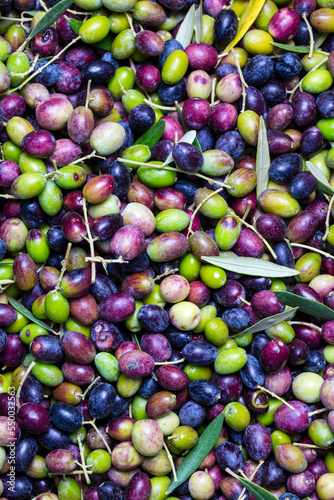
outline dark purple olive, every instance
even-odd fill
[[[35,157],[42,158],[47,157],[51,155],[55,149],[56,145],[56,140],[54,136],[49,131],[45,130],[36,130],[24,136],[22,143],[22,147],[25,152],[30,155]]]
[[[38,53],[40,56],[45,57],[52,55],[57,47],[58,39],[57,31],[54,28],[50,27],[41,32],[33,37],[31,43],[31,48],[34,53]]]
[[[93,84],[97,85],[101,85],[107,83],[111,79],[114,74],[115,70],[114,66],[105,61],[100,60],[96,60],[91,62],[83,67],[81,71],[81,75],[84,80],[91,80]]]
[[[33,434],[40,434],[47,431],[49,427],[50,423],[50,419],[47,411],[40,405],[32,402],[28,402],[23,404],[19,409],[17,413],[17,421],[21,428]]]

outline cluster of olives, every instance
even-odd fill
[[[248,478],[281,500],[334,500],[334,208],[334,0],[256,0],[258,14],[231,51],[224,50],[235,38],[249,6],[246,0],[190,0],[79,0],[33,37],[29,35],[56,1],[28,0],[0,0],[0,366],[0,500],[259,500],[244,488],[237,476]],[[190,450],[202,450],[201,434],[222,412],[225,417],[217,441],[199,465],[169,493]],[[243,332],[260,321],[290,311],[275,292],[286,292],[309,301],[310,309],[265,325],[256,333]],[[250,258],[249,265],[274,262],[293,277],[271,278],[238,265],[238,258]],[[183,19],[195,7],[196,24],[192,38],[185,42]],[[326,319],[310,310],[315,302],[326,307]],[[219,256],[236,263],[232,271],[219,264]]]

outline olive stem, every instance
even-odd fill
[[[142,351],[139,341],[136,334],[134,332],[132,335],[140,351]],[[152,378],[156,381],[157,381],[157,379],[155,374],[152,370],[151,374]]]
[[[70,253],[72,245],[72,244],[70,241],[67,246],[65,257],[63,261],[62,262],[62,267],[61,272],[59,276],[58,282],[55,288],[55,291],[57,291],[60,287],[62,279],[66,270],[67,263]]]
[[[0,280],[0,288],[2,284],[3,285],[10,285],[15,283],[15,280],[8,279],[6,280],[5,278],[4,280]]]
[[[327,61],[328,61],[329,57],[325,57],[325,58],[313,67],[298,83],[291,91],[288,91],[286,92],[291,94],[289,100],[291,101],[293,96],[295,92],[301,85],[306,76],[317,69]]]
[[[81,396],[83,400],[84,400],[89,391],[97,381],[101,379],[101,377],[99,376],[95,378],[93,382],[89,385],[85,391]]]
[[[87,92],[86,97],[85,108],[88,108],[90,97],[90,92],[92,80],[91,79],[88,81],[87,88]]]
[[[82,475],[83,473],[83,471],[81,470],[74,470],[76,471],[68,472],[67,471],[66,476],[71,475]],[[49,478],[50,477],[59,476],[64,476],[64,473],[48,473]],[[88,469],[87,474],[93,474],[93,471],[89,471]],[[83,465],[78,462],[76,462],[80,465]]]
[[[311,59],[313,55],[314,45],[315,43],[312,28],[307,18],[307,15],[305,11],[302,15],[303,18],[305,23],[306,23],[307,27],[310,37],[310,49],[308,57]]]
[[[212,82],[211,93],[211,105],[213,105],[215,101],[215,95],[217,80],[217,78],[213,78]]]
[[[0,196],[1,198],[10,199],[17,199],[17,197],[13,195],[5,194],[1,194]]]
[[[167,106],[160,105],[156,104],[151,101],[147,99],[144,99],[143,102],[147,104],[148,104],[154,108],[161,109],[159,110],[166,111],[177,111],[177,108],[174,106],[171,107]]]
[[[71,165],[79,163],[91,158],[95,157],[98,158],[105,160],[106,160],[106,157],[100,156],[96,154],[96,150],[93,150],[93,152],[86,156],[73,161],[71,164]]]
[[[252,202],[251,200],[248,200],[247,205],[247,207],[245,212],[242,218],[242,219],[244,222],[247,218],[249,214],[251,208]]]
[[[22,78],[26,76],[31,73],[34,69],[40,56],[38,55],[40,54],[36,54],[29,69],[23,73],[12,73],[11,76],[13,77],[17,77]]]
[[[109,263],[126,263],[130,262],[128,261],[123,260],[123,257],[121,256],[117,259],[105,259],[99,256],[94,256],[96,257],[86,257],[85,260],[87,262],[98,262],[103,264],[104,263],[108,264]]]
[[[251,303],[246,300],[241,296],[238,297],[238,298],[240,301],[248,306],[251,306]]]
[[[57,54],[44,65],[31,75],[17,87],[13,89],[11,89],[9,93],[11,93],[21,89],[31,80],[37,75],[41,73],[43,69],[44,69],[49,65],[51,64],[61,56],[70,46],[74,44],[81,39],[80,35],[73,40],[66,46]],[[28,43],[27,41],[17,50],[20,51],[24,50],[24,48],[22,49],[20,48],[24,45]]]
[[[82,468],[82,471],[85,477],[87,484],[90,484],[90,479],[88,474],[87,467],[85,463],[84,454],[84,450],[81,442],[80,435],[81,434],[77,434],[77,440],[81,458],[82,463],[80,464]]]
[[[201,201],[194,211],[192,215],[190,220],[188,229],[187,234],[187,238],[189,238],[189,233],[193,234],[192,227],[194,219],[197,213],[207,200],[211,198],[215,195],[222,191],[224,188],[222,187],[217,190],[210,193],[205,199]]]
[[[168,170],[177,172],[182,173],[186,173],[182,170],[174,167],[170,167],[166,165],[149,164],[119,157],[117,159],[119,162],[131,165],[137,165],[144,166],[148,168],[156,168]],[[208,181],[209,184],[215,184],[219,185],[223,187],[231,188],[232,187],[222,182],[219,182],[211,178],[204,175],[197,173],[199,172],[195,172],[190,174],[193,176],[196,176]]]
[[[295,243],[290,243],[291,246],[303,248],[311,250],[313,252],[315,252],[325,256],[325,257],[332,258],[334,256],[326,252],[316,248],[310,247],[311,246]]]
[[[129,414],[129,418],[132,418],[132,404],[130,404],[128,410]]]
[[[321,327],[318,326],[312,323],[303,322],[297,321],[289,321],[287,322],[291,325],[296,324],[305,325],[303,326],[308,326],[318,329],[320,331],[321,331]]]
[[[163,443],[164,447],[167,454],[168,459],[171,465],[172,470],[173,474],[174,480],[176,483],[178,480],[177,475],[174,462],[171,454],[165,442]]]
[[[245,80],[243,74],[241,70],[240,64],[235,52],[235,49],[233,48],[232,47],[231,52],[232,52],[239,75],[242,86],[242,107],[241,112],[242,114],[245,110],[246,102],[246,89],[248,86],[248,85]]]
[[[276,254],[270,245],[266,240],[257,230],[254,226],[248,223],[242,218],[236,215],[234,215],[241,223],[253,231],[263,242],[268,249],[271,254],[275,260],[277,259],[277,255]]]
[[[40,0],[40,3],[42,7],[45,11],[46,12],[48,12],[49,9],[47,7],[44,1],[45,0]]]
[[[319,409],[312,412],[308,413],[308,417],[312,417],[311,416],[319,414],[326,411],[331,411],[327,408],[321,408],[323,409]]]
[[[136,68],[132,58],[130,56],[129,59],[130,66],[136,76]]]
[[[321,450],[328,449],[327,447],[321,447],[316,445],[303,443],[295,442],[294,441],[293,445],[303,448],[318,449],[323,449]]]
[[[95,430],[99,435],[101,438],[103,442],[106,447],[107,450],[110,455],[112,454],[112,452],[110,448],[103,435],[96,425],[94,420],[89,422],[90,424]]]
[[[126,17],[128,21],[131,31],[135,34],[134,35],[135,37],[136,33],[133,26],[132,18],[129,14],[128,12],[125,12]]]
[[[95,258],[94,240],[92,237],[88,220],[88,218],[86,201],[83,197],[82,203],[84,218],[84,220],[87,232],[89,245],[90,247],[90,251],[91,257]],[[96,280],[96,264],[93,260],[91,265],[92,267],[91,279],[91,283],[94,284]]]
[[[20,408],[20,404],[19,402],[21,390],[26,379],[33,368],[36,364],[36,362],[34,361],[32,361],[24,374],[19,384],[18,389],[16,395],[16,407],[19,408]]]
[[[263,391],[268,393],[269,394],[273,397],[279,400],[284,404],[290,408],[290,409],[295,410],[295,409],[292,405],[276,394],[274,392],[270,391],[264,387],[259,385],[258,384],[257,388],[263,390]]]
[[[334,195],[333,195],[330,200],[326,217],[325,227],[326,227],[325,233],[322,239],[324,241],[326,240],[329,233],[329,223],[331,214],[331,210],[333,205],[334,199]]]
[[[170,365],[177,364],[181,363],[185,361],[185,358],[181,358],[180,360],[173,361],[167,362],[169,361],[165,362],[155,362],[155,365]]]
[[[163,277],[173,274],[175,274],[179,269],[180,268],[176,268],[168,270],[163,273],[159,275],[154,278],[154,281],[156,281],[162,278]]]

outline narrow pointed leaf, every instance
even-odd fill
[[[201,0],[199,6],[197,9],[195,15],[195,40],[197,44],[200,44],[201,43],[202,31],[202,2]]]
[[[176,40],[180,42],[185,50],[190,43],[191,43],[194,27],[195,19],[195,5],[193,5],[187,13],[180,27],[176,36]]]
[[[334,320],[334,311],[325,305],[315,301],[301,297],[290,292],[275,292],[276,295],[279,301],[286,305],[293,307],[298,307],[300,312],[302,312],[314,317],[324,320]]]
[[[102,49],[102,50],[111,51],[111,49],[113,38],[111,34],[109,33],[103,40],[95,44],[93,44],[94,47]]]
[[[299,53],[309,53],[310,49],[310,47],[304,46],[296,46],[278,43],[276,42],[269,42],[273,45],[284,50],[286,50],[290,52]]]
[[[277,497],[275,496],[271,493],[260,486],[252,482],[251,481],[240,476],[232,473],[233,477],[237,478],[240,482],[256,500],[277,500]]]
[[[258,198],[262,192],[266,190],[268,185],[269,179],[269,175],[270,157],[266,126],[262,116],[261,115],[259,125],[258,138],[256,160],[257,187],[256,189]]]
[[[266,0],[250,0],[245,9],[240,19],[239,23],[238,30],[233,40],[224,48],[224,53],[228,53],[244,36],[255,21],[259,14]]]
[[[321,47],[321,46],[326,39],[329,34],[330,33],[321,33],[316,41],[315,40],[314,50],[316,50]]]
[[[260,259],[249,257],[202,257],[202,260],[229,271],[254,276],[268,277],[275,278],[295,276],[300,273],[294,269],[293,269]]]
[[[271,327],[293,316],[298,309],[297,307],[269,317],[267,317],[262,319],[255,324],[241,332],[237,334],[230,337],[231,338],[239,338],[244,336],[262,331]]]
[[[36,35],[43,31],[50,26],[63,14],[67,11],[73,3],[74,0],[61,0],[48,11],[39,21],[31,32],[27,40],[30,40]]]
[[[184,142],[192,145],[196,138],[196,131],[192,130],[190,130],[179,140],[176,142]],[[173,160],[172,151],[171,151],[168,156],[164,163],[164,165],[167,165],[173,162]]]
[[[29,319],[34,323],[49,331],[53,332],[54,330],[48,325],[42,321],[38,319],[26,308],[19,302],[15,299],[9,295],[7,295],[8,300],[10,304],[14,307],[14,309],[18,311]]]
[[[164,120],[160,120],[156,123],[135,142],[134,145],[145,145],[151,148],[160,140],[163,134],[165,127],[165,122]]]
[[[316,165],[309,161],[306,162],[307,167],[309,170],[317,180],[318,182],[316,188],[319,192],[321,192],[330,196],[334,196],[334,191],[332,187],[330,185],[328,181],[322,172]]]
[[[80,21],[76,19],[70,18],[68,18],[68,21],[71,29],[77,34],[79,33],[79,30],[83,23]]]
[[[220,413],[207,427],[192,450],[188,454],[177,471],[177,475],[178,481],[172,481],[166,493],[169,495],[192,474],[196,471],[198,467],[207,456],[214,446],[219,436],[224,420],[224,414]]]

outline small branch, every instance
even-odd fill
[[[291,247],[298,247],[307,249],[312,251],[313,252],[318,253],[325,256],[326,257],[334,259],[334,256],[330,254],[329,253],[313,247],[309,247],[311,246],[295,243],[290,243]]]
[[[131,30],[134,34],[134,35],[136,34],[133,26],[133,22],[132,18],[127,11],[126,13],[125,11],[125,14],[129,24]]]
[[[171,454],[165,442],[164,441],[163,445],[167,454],[167,456],[171,465],[172,470],[173,474],[174,480],[176,483],[178,480],[177,475],[174,462]]]
[[[270,245],[266,240],[257,230],[254,226],[248,223],[237,215],[232,215],[235,217],[244,225],[250,229],[262,240],[264,244],[267,248],[275,260],[277,260],[277,256],[276,254]]]
[[[246,102],[246,97],[247,97],[246,93],[246,89],[248,86],[248,85],[245,80],[241,69],[239,61],[235,52],[235,49],[233,48],[232,47],[231,52],[232,52],[239,75],[242,87],[242,107],[241,112],[242,114],[245,110]]]
[[[328,447],[322,447],[312,444],[308,444],[304,443],[294,442],[292,444],[298,447],[304,448],[315,449],[322,449],[320,450],[328,449]]]
[[[19,404],[20,395],[23,385],[29,374],[33,368],[36,364],[36,362],[34,361],[32,361],[27,369],[20,382],[18,388],[16,395],[16,407],[19,408],[20,408],[20,402]]]
[[[111,455],[111,453],[112,453],[110,448],[103,435],[96,425],[94,420],[89,422],[90,424],[95,430],[98,433],[102,440],[109,454]]]
[[[290,94],[290,96],[289,100],[291,101],[294,94],[299,87],[301,87],[303,81],[306,76],[317,69],[327,61],[328,61],[328,57],[325,57],[325,58],[313,67],[298,83],[290,92],[289,90],[286,92]]]
[[[88,82],[87,87],[87,91],[86,98],[85,107],[88,108],[90,97],[90,92],[92,80],[90,79]],[[95,153],[95,150],[92,152]],[[82,162],[82,159],[81,160]]]
[[[19,199],[16,196],[7,194],[0,194],[0,198],[11,199]]]
[[[106,157],[100,156],[96,154],[96,150],[93,151],[93,152],[86,156],[73,161],[72,163],[71,161],[71,165],[83,162],[84,161],[94,157],[99,158],[105,160],[106,160]]]
[[[323,409],[319,409],[312,412],[308,413],[308,417],[322,413],[326,411],[331,411],[327,408],[321,408]]]
[[[163,111],[177,111],[177,108],[172,106],[172,107],[160,105],[156,104],[151,101],[147,99],[144,99],[143,102],[150,105],[151,107],[159,109]]]
[[[167,362],[169,361],[165,362],[155,362],[155,365],[172,365],[182,363],[185,361],[185,358],[181,358],[180,360],[173,361]]]
[[[215,94],[216,90],[217,78],[213,78],[212,82],[211,93],[211,104],[213,107],[215,100]]]
[[[264,387],[259,385],[258,384],[257,388],[263,390],[263,391],[268,393],[269,394],[273,397],[279,400],[284,404],[290,408],[290,409],[295,410],[295,408],[289,403],[279,396],[274,393],[275,392],[270,391]]]
[[[174,274],[180,269],[178,268],[173,268],[175,269],[168,270],[163,273],[159,275],[154,278],[154,281],[156,281],[166,276]]]
[[[129,413],[129,417],[132,418],[132,404],[130,404],[128,409]]]
[[[89,244],[91,257],[93,258],[95,257],[94,240],[92,237],[88,220],[88,218],[86,201],[84,198],[82,201],[83,212],[84,216],[84,220],[87,232],[87,239]],[[96,264],[94,260],[92,260],[92,264],[91,265],[92,269],[91,279],[91,283],[94,284],[96,280]]]
[[[247,218],[249,214],[251,208],[252,202],[251,200],[248,200],[247,205],[247,207],[245,212],[242,218],[242,219],[244,222]]]
[[[325,241],[326,240],[329,233],[329,223],[331,214],[331,210],[333,205],[334,199],[334,195],[333,195],[330,200],[327,213],[326,216],[326,220],[325,224],[326,226],[326,230],[324,235],[322,239]]]
[[[189,233],[193,234],[192,227],[194,220],[195,217],[198,212],[205,202],[220,192],[225,188],[222,187],[215,191],[214,191],[208,195],[205,199],[201,201],[194,211],[192,215],[190,220],[188,229],[187,234],[187,238],[189,237]]]
[[[303,322],[299,321],[289,321],[287,322],[291,325],[295,324],[307,326],[318,329],[320,332],[322,329],[322,328],[312,323]]]
[[[72,244],[70,241],[67,246],[67,248],[64,260],[62,262],[62,267],[61,272],[59,277],[58,282],[55,288],[55,291],[57,291],[60,287],[62,279],[66,270],[67,263],[70,253],[72,245]]]
[[[83,462],[79,465],[82,467],[82,471],[85,477],[85,479],[88,485],[90,484],[90,479],[88,474],[87,467],[85,462],[84,453],[84,449],[80,439],[80,434],[77,434],[77,440],[81,458],[81,462]]]
[[[90,384],[82,395],[82,399],[86,399],[85,398],[91,388],[92,387],[94,386],[96,382],[102,378],[99,375],[98,378],[97,376],[91,384]]]
[[[13,77],[17,77],[22,78],[30,74],[34,69],[40,56],[38,55],[40,54],[36,54],[32,63],[29,69],[23,73],[11,73],[12,78]]]
[[[305,22],[306,23],[310,38],[310,49],[308,57],[312,59],[314,47],[315,42],[314,40],[313,31],[311,26],[308,20],[306,12],[305,11],[302,15],[302,17]]]
[[[238,297],[238,298],[240,301],[248,306],[251,306],[251,303],[249,302],[241,296]]]

